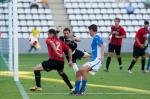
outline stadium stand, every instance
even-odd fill
[[[30,9],[31,0],[18,0],[18,12],[19,28],[19,38],[28,38],[30,33],[31,33],[31,30],[35,25],[42,33],[40,33],[40,38],[44,38],[48,35],[44,34],[44,33],[45,32],[49,29],[47,28],[54,27],[54,23],[53,18],[51,13],[51,9],[44,9],[41,2],[40,1],[38,2],[39,8],[40,9]],[[8,4],[6,3],[1,6],[0,11],[1,14],[0,15],[3,17],[0,17],[1,32],[4,33],[3,36],[7,31],[8,33]]]
[[[64,0],[64,5],[67,11],[68,16],[72,30],[75,34],[76,35],[77,35],[81,34],[82,38],[85,38],[89,37],[87,33],[87,26],[89,26],[91,24],[97,24],[99,27],[99,31],[100,35],[105,38],[107,37],[110,30],[111,25],[113,24],[113,20],[115,17],[119,17],[121,20],[121,25],[126,29],[128,38],[133,38],[138,28],[139,27],[143,25],[143,21],[146,19],[150,19],[150,9],[146,9],[144,6],[144,3],[140,0],[129,0],[129,1],[135,9],[135,10],[134,14],[128,15],[126,9],[126,8],[129,4],[128,2],[124,3],[118,3],[114,1],[116,0]]]

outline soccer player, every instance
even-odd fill
[[[144,27],[140,28],[136,33],[134,45],[133,52],[133,57],[130,65],[128,69],[128,73],[130,74],[133,72],[131,71],[137,60],[139,56],[143,57],[141,59],[141,69],[143,73],[146,73],[144,68],[145,66],[145,46],[146,36],[148,33],[148,29],[149,23],[146,19],[146,21],[144,21]]]
[[[83,52],[83,51],[77,49],[77,43],[75,43],[80,41],[80,39],[79,38],[75,36],[71,33],[69,28],[65,28],[63,31],[64,36],[61,36],[60,39],[66,44],[70,47],[73,53],[72,55],[73,69],[75,72],[75,73],[79,70],[77,65],[76,62],[77,59],[86,58],[90,57],[90,56],[87,52]],[[68,52],[65,51],[65,54],[68,61]]]
[[[53,70],[57,70],[58,73],[63,79],[68,86],[70,90],[70,92],[73,88],[73,87],[70,82],[67,75],[65,73],[63,69],[64,69],[64,63],[63,50],[68,51],[69,60],[69,64],[71,67],[72,63],[72,52],[70,48],[59,39],[56,37],[53,36],[56,35],[56,31],[54,29],[50,29],[48,34],[48,38],[46,39],[46,43],[48,48],[48,52],[49,58],[48,60],[44,61],[38,65],[34,68],[35,79],[36,85],[36,86],[29,89],[32,91],[40,91],[42,90],[41,85],[41,72],[44,71],[48,71],[46,72]]]
[[[146,69],[147,72],[149,72],[150,68],[150,29],[149,27],[148,38],[147,36],[148,44],[148,51],[149,57]]]
[[[92,48],[92,57],[91,61],[86,63],[82,66],[80,68],[77,72],[76,75],[75,90],[73,93],[75,95],[83,95],[85,91],[87,80],[87,76],[89,71],[92,71],[97,72],[100,67],[102,63],[102,61],[104,58],[104,46],[102,38],[98,35],[97,34],[97,26],[94,24],[93,24],[88,27],[89,31],[89,33],[93,38],[91,46]],[[80,86],[80,82],[81,84],[81,89]],[[82,77],[82,81],[81,79]]]
[[[116,55],[116,57],[117,57],[120,69],[121,71],[122,67],[122,62],[120,54],[121,53],[122,39],[125,38],[126,38],[126,33],[124,29],[120,24],[119,26],[120,20],[119,18],[115,18],[114,21],[115,23],[116,24],[111,27],[111,31],[108,37],[109,41],[110,39],[108,50],[108,56],[106,62],[106,67],[105,71],[108,72],[109,67],[111,60],[111,58],[114,51]],[[110,37],[111,35],[111,39]]]
[[[28,52],[31,52],[32,50],[33,48],[36,52],[37,48],[41,48],[40,43],[39,45],[38,39],[40,32],[34,25],[34,28],[33,28],[29,38],[30,46],[31,46]]]

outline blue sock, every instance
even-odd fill
[[[147,70],[149,70],[150,68],[150,58],[148,59]]]
[[[78,93],[80,88],[80,82],[82,81],[76,81],[75,84],[75,93]]]
[[[83,92],[85,91],[87,80],[82,80],[82,85],[80,91]]]

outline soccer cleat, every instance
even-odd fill
[[[40,87],[32,87],[28,90],[33,91],[42,91],[42,88]]]
[[[142,70],[143,73],[148,73],[150,71],[146,70]]]
[[[73,88],[71,89],[70,90],[69,94],[73,94],[75,89]]]
[[[124,68],[120,65],[119,68],[121,70]]]
[[[130,70],[128,70],[128,73],[130,74],[134,73]]]
[[[105,72],[109,72],[108,69],[104,69]]]

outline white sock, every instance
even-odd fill
[[[75,73],[76,73],[79,69],[76,63],[73,63],[73,69]]]

